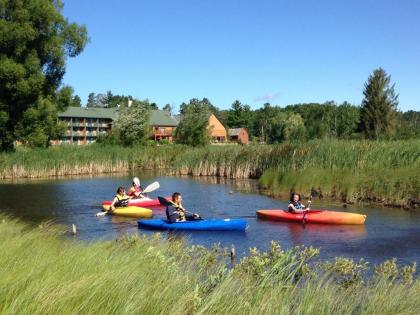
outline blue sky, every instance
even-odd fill
[[[215,106],[228,109],[236,98],[256,109],[266,102],[282,106],[301,102],[347,101],[359,105],[363,97],[363,85],[374,68],[382,67],[391,75],[399,97],[401,110],[420,110],[420,1],[368,0],[245,1],[193,0],[152,1],[66,0],[63,14],[71,21],[86,25],[91,41],[80,56],[68,60],[64,83],[72,86],[85,103],[89,92],[102,93],[110,90],[115,94],[129,94],[141,99],[147,98],[161,106],[168,103],[176,106],[193,98],[208,97]]]

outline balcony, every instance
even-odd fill
[[[157,129],[153,130],[153,135],[156,136],[172,136],[173,133],[172,130],[159,129],[155,130]]]

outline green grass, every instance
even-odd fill
[[[180,240],[163,240],[158,237],[150,239],[134,236],[127,236],[117,241],[101,242],[88,244],[63,237],[62,227],[46,225],[34,228],[3,216],[0,220],[0,241],[2,253],[0,257],[0,314],[7,314],[247,314],[417,314],[420,307],[420,281],[414,276],[415,266],[398,267],[394,260],[388,261],[367,271],[367,265],[363,262],[356,262],[341,257],[329,262],[315,262],[318,251],[312,248],[295,248],[283,251],[275,242],[267,253],[260,253],[254,249],[232,268],[228,268],[225,258],[226,251],[216,246],[209,251],[200,246],[188,247]]]
[[[65,146],[39,150],[20,148],[14,153],[0,153],[0,178],[39,177],[124,172],[136,169],[165,169],[170,174],[178,174],[204,176],[221,176],[235,179],[244,178],[260,178],[261,185],[274,195],[278,195],[295,190],[308,194],[312,187],[322,191],[325,196],[350,202],[379,202],[386,205],[414,207],[420,203],[420,140],[390,141],[369,141],[316,140],[305,143],[286,143],[278,145],[254,145],[244,146],[232,145],[195,148],[179,145],[146,146],[126,147],[101,145],[99,144],[81,147]]]

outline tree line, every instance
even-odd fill
[[[63,3],[59,0],[35,0],[31,1],[0,1],[0,150],[12,150],[17,141],[33,147],[47,147],[51,140],[60,138],[65,133],[65,126],[58,118],[58,113],[63,111],[69,106],[82,106],[80,97],[74,94],[73,88],[62,84],[67,59],[78,56],[90,40],[85,26],[70,22],[62,15]],[[334,102],[301,104],[290,105],[282,107],[267,103],[255,110],[237,100],[232,105],[230,109],[222,110],[212,104],[207,98],[191,100],[180,105],[180,123],[176,132],[178,142],[197,145],[208,143],[209,137],[207,126],[207,120],[210,113],[214,113],[227,128],[246,128],[254,141],[266,143],[323,138],[351,139],[356,138],[383,139],[420,138],[419,111],[410,111],[403,113],[398,111],[398,98],[390,76],[380,67],[372,72],[365,84],[364,97],[360,107],[345,102],[339,105]],[[121,112],[132,120],[121,117],[116,124],[120,136],[109,135],[125,144],[132,144],[138,142],[136,136],[146,137],[147,133],[138,128],[151,109],[158,109],[158,105],[152,102],[139,100],[131,96],[119,95],[108,92],[99,94],[89,93],[86,107],[111,107],[122,106]],[[173,109],[169,103],[162,107],[170,113]],[[130,102],[130,108],[123,108]]]

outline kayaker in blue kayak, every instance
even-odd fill
[[[308,201],[308,205],[306,208],[301,202],[301,198],[300,194],[296,193],[292,193],[288,207],[289,211],[295,213],[303,213],[308,211],[310,206],[311,201]]]
[[[192,213],[185,210],[182,205],[182,197],[180,193],[178,192],[174,192],[172,196],[172,200],[167,204],[166,208],[166,212],[167,220],[171,223],[188,221],[197,220],[201,219],[199,215],[196,213]]]

